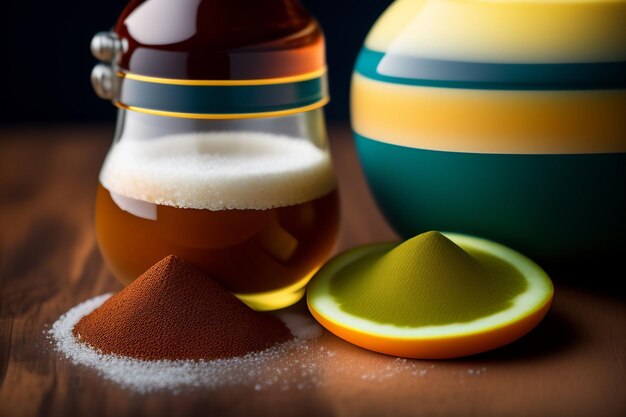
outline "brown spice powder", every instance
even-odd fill
[[[157,263],[127,287],[107,300],[104,304],[80,320],[73,329],[73,333],[79,340],[104,353],[149,360],[198,360],[203,359],[208,360],[235,357],[264,350],[293,337],[288,328],[276,317],[253,310],[212,280],[199,269],[175,256],[170,255]]]

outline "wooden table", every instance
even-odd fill
[[[335,353],[333,365],[321,363],[320,386],[302,390],[266,390],[259,392],[243,387],[143,395],[130,392],[102,379],[90,369],[72,365],[51,348],[43,332],[62,313],[87,298],[121,288],[103,264],[94,237],[93,206],[99,168],[112,137],[111,128],[70,126],[66,127],[0,129],[0,416],[52,415],[57,416],[193,415],[344,416],[391,415],[562,416],[626,416],[626,307],[622,296],[581,284],[571,284],[568,277],[556,277],[556,296],[552,311],[539,327],[516,343],[492,352],[460,360],[400,362],[393,358],[359,349],[327,333],[318,342]],[[396,237],[382,219],[368,193],[358,165],[349,131],[344,125],[331,128],[332,148],[340,184],[343,218],[338,250]]]

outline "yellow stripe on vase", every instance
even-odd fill
[[[535,91],[475,90],[400,85],[372,80],[354,73],[352,88],[352,121],[354,130],[364,136],[389,143],[416,148],[457,152],[527,154],[569,154],[626,152],[626,90]]]

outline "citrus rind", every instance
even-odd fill
[[[357,248],[339,255],[326,264],[314,277],[307,290],[307,302],[312,315],[328,330],[347,341],[367,349],[396,356],[430,359],[460,357],[487,351],[507,344],[523,336],[535,327],[543,318],[549,309],[553,296],[554,289],[551,281],[545,272],[535,263],[521,254],[505,246],[488,240],[461,234],[443,233],[446,237],[465,250],[481,251],[498,258],[516,268],[525,279],[527,284],[527,289],[513,299],[509,308],[491,315],[468,322],[416,327],[398,326],[376,322],[345,312],[330,293],[330,283],[341,269],[362,257],[379,255],[387,252],[398,244],[393,243],[375,244]]]

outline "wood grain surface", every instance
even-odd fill
[[[72,365],[51,347],[43,332],[64,312],[85,299],[120,288],[103,263],[94,238],[93,214],[97,175],[113,134],[110,128],[70,126],[65,127],[0,129],[0,416],[86,416],[181,415],[250,416],[394,416],[415,415],[438,416],[626,416],[626,305],[621,294],[607,290],[603,282],[625,278],[596,276],[582,277],[555,276],[556,296],[552,310],[542,324],[523,339],[493,352],[459,360],[437,361],[403,361],[359,349],[327,333],[314,343],[333,353],[332,360],[320,360],[317,386],[305,389],[269,389],[258,392],[248,387],[239,387],[144,394],[133,393],[107,381],[88,368]],[[342,226],[337,251],[365,243],[396,238],[377,210],[364,183],[347,126],[334,126],[331,130],[332,149],[340,186],[342,209]],[[293,308],[306,311],[302,303]]]

